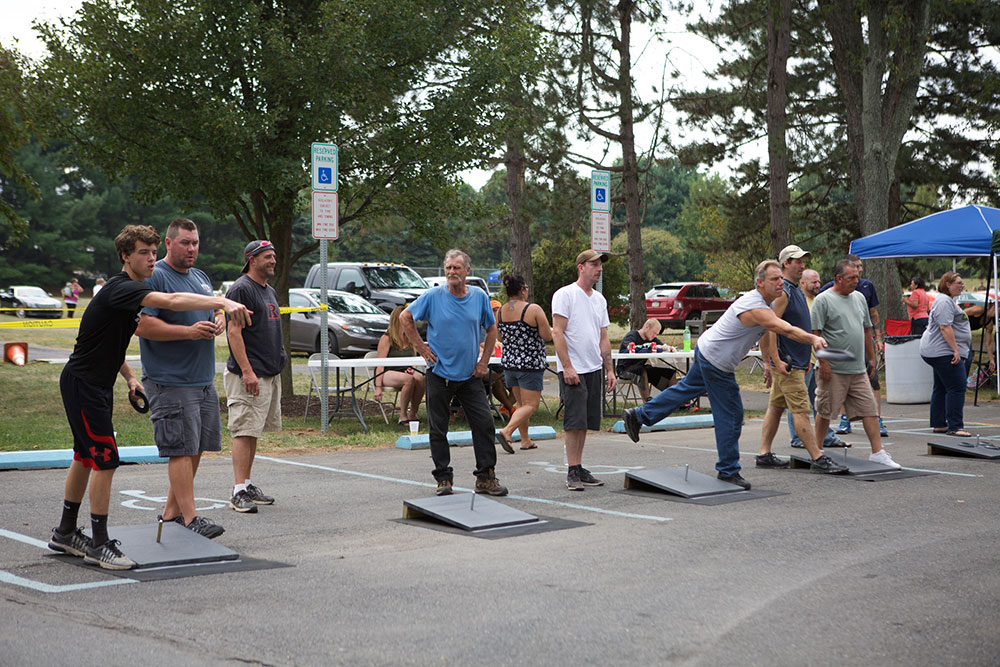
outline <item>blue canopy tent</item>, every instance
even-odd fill
[[[935,213],[905,224],[855,240],[851,243],[850,252],[863,258],[942,257],[970,257],[979,256],[990,257],[994,291],[997,287],[997,266],[996,255],[1000,248],[1000,209],[974,205]],[[995,349],[1000,349],[1000,309],[994,309],[994,325]],[[997,391],[1000,392],[1000,374],[997,380]],[[976,399],[979,395],[977,382]]]

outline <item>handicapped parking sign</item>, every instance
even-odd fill
[[[328,167],[319,167],[318,170],[318,179],[319,183],[326,184],[332,184],[332,168]]]
[[[606,196],[606,188],[595,188],[595,200],[602,203],[607,201]]]

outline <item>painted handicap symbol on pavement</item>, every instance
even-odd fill
[[[161,497],[148,496],[144,490],[122,490],[120,493],[131,498],[122,502],[123,506],[135,509],[151,511],[160,511],[167,499],[165,496]],[[228,507],[228,501],[208,498],[201,498],[195,497],[196,511],[206,511],[221,508]],[[149,507],[139,504],[145,502],[153,505]]]
[[[595,474],[622,474],[634,470],[640,470],[645,469],[645,466],[614,466],[588,463],[586,468]],[[565,475],[568,471],[568,467],[564,464],[552,464],[548,462],[540,461],[532,461],[529,465],[544,467],[545,471]]]

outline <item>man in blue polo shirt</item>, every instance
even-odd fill
[[[770,400],[763,424],[759,453],[755,460],[758,467],[786,468],[790,463],[771,453],[771,446],[783,413],[787,409],[792,413],[796,430],[812,461],[811,471],[819,473],[848,473],[848,468],[834,462],[817,446],[809,420],[811,408],[805,378],[810,369],[812,349],[808,344],[768,331],[761,340],[760,348],[771,365],[765,364],[765,379],[771,382]],[[776,315],[791,325],[807,331],[812,330],[809,308],[804,293],[799,288],[808,252],[795,245],[789,245],[779,253],[783,279],[783,291],[770,305]]]
[[[144,387],[148,393],[155,440],[160,455],[168,458],[169,491],[161,520],[181,523],[193,531],[211,539],[222,534],[225,529],[196,513],[193,482],[203,451],[221,451],[221,424],[219,400],[215,387],[215,337],[223,333],[226,327],[225,316],[221,310],[173,311],[146,306],[142,311],[136,333],[140,338]],[[199,235],[195,222],[180,217],[169,224],[165,237],[166,255],[156,263],[153,276],[146,281],[151,289],[167,293],[186,292],[213,296],[210,278],[194,266],[199,250]]]
[[[469,255],[453,248],[445,254],[444,268],[447,284],[429,290],[412,303],[400,316],[400,321],[416,352],[427,361],[426,388],[430,448],[434,466],[433,475],[437,483],[436,495],[452,494],[453,474],[447,437],[452,399],[457,398],[470,425],[476,462],[475,492],[498,496],[507,495],[507,489],[500,484],[495,475],[496,453],[494,424],[482,380],[488,373],[488,362],[496,341],[497,329],[488,296],[482,289],[468,289],[465,280],[472,270]],[[427,321],[427,342],[423,341],[415,327],[416,320]],[[479,347],[481,328],[486,330],[485,344]]]

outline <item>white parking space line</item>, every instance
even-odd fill
[[[428,483],[342,469],[258,455],[255,459],[309,468],[373,479],[429,488],[436,488],[436,484]],[[546,499],[522,496],[508,495],[510,499],[564,507],[608,515],[661,522],[668,522],[673,520],[672,518],[659,516],[636,514]],[[455,490],[464,491],[471,491],[473,490],[454,486]]]
[[[4,570],[0,570],[0,583],[6,583],[46,593],[61,593],[131,583],[138,583],[138,580],[121,578],[105,581],[63,585],[54,585],[18,576]],[[0,537],[4,537],[27,544],[48,550],[47,542],[42,541],[25,535],[0,528]]]

